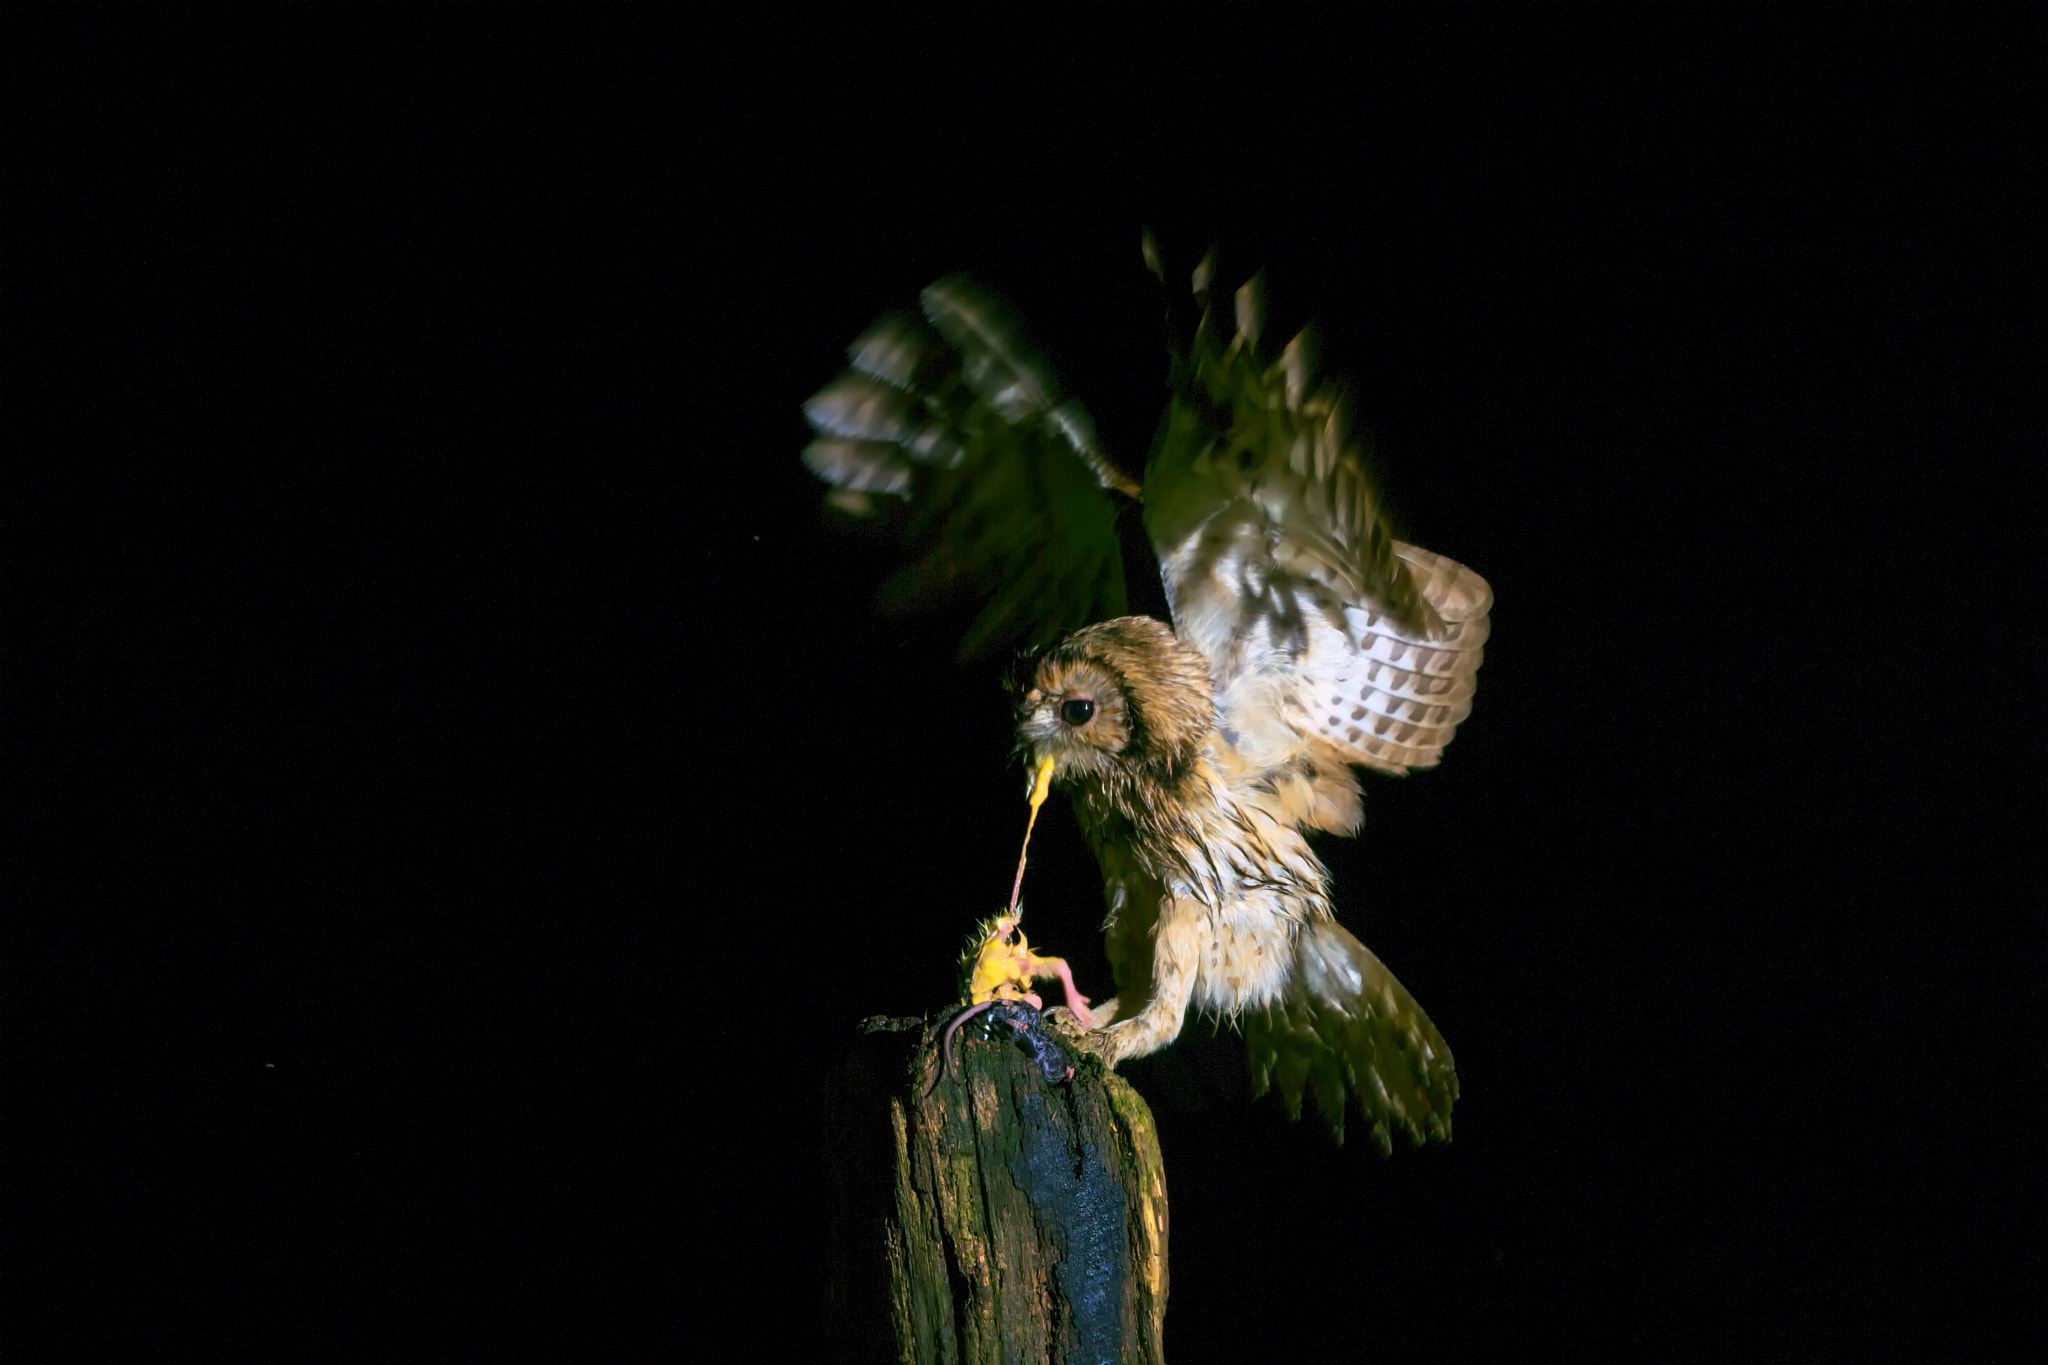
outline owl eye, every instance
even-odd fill
[[[1094,700],[1084,698],[1076,698],[1064,702],[1060,708],[1061,719],[1068,725],[1077,728],[1086,725],[1092,718],[1096,709]]]

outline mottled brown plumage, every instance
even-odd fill
[[[1263,1079],[1275,1070],[1294,1109],[1306,1081],[1340,1133],[1346,1085],[1356,1092],[1382,1145],[1394,1126],[1413,1137],[1448,1137],[1457,1087],[1450,1051],[1420,1008],[1379,961],[1332,917],[1328,874],[1298,829],[1310,811],[1357,810],[1357,786],[1343,766],[1319,767],[1311,760],[1274,773],[1260,772],[1220,723],[1206,662],[1157,620],[1129,616],[1081,630],[1042,657],[1019,707],[1019,737],[1032,762],[1049,755],[1103,871],[1109,912],[1105,931],[1119,994],[1095,1009],[1095,1046],[1110,1063],[1156,1051],[1177,1037],[1190,1005],[1243,1024]]]
[[[1141,495],[1175,625],[1122,614],[1107,491],[1131,486],[1095,446],[1091,425],[988,297],[957,278],[932,286],[923,299],[935,335],[902,318],[886,319],[852,348],[854,368],[806,409],[821,435],[806,457],[847,498],[903,497],[925,577],[994,596],[970,640],[1049,641],[1018,701],[1018,741],[1034,769],[1048,757],[1102,868],[1116,997],[1096,1009],[1091,1045],[1113,1064],[1170,1044],[1192,1007],[1242,1025],[1259,1087],[1276,1084],[1292,1113],[1309,1090],[1341,1137],[1347,1090],[1355,1096],[1383,1150],[1393,1131],[1447,1138],[1458,1087],[1449,1048],[1393,974],[1333,917],[1329,877],[1304,832],[1355,833],[1363,817],[1354,765],[1396,775],[1435,764],[1471,705],[1492,596],[1476,573],[1393,538],[1336,390],[1314,384],[1301,336],[1268,368],[1255,360],[1261,311],[1255,286],[1238,292],[1235,333],[1225,346],[1207,320],[1206,266],[1196,276],[1205,311],[1147,466]]]

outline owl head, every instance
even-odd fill
[[[1032,679],[1018,700],[1018,743],[1030,769],[1049,756],[1054,760],[1054,782],[1171,785],[1186,774],[1215,725],[1216,709],[1206,661],[1155,619],[1132,616],[1106,621],[1074,633],[1039,657]]]

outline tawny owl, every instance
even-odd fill
[[[1256,359],[1261,307],[1257,280],[1236,294],[1234,335],[1225,341],[1209,315],[1207,261],[1195,274],[1202,321],[1172,370],[1172,393],[1139,489],[1098,449],[1091,424],[988,296],[958,277],[923,291],[924,320],[887,316],[850,348],[852,367],[805,407],[818,436],[804,457],[848,511],[878,511],[877,494],[901,499],[905,534],[923,552],[892,585],[898,599],[950,584],[991,596],[963,652],[1020,643],[1043,647],[1018,702],[1018,743],[1033,768],[1049,756],[1102,868],[1116,997],[1098,1008],[1090,1043],[1112,1064],[1172,1043],[1191,1005],[1242,1025],[1259,1092],[1276,1082],[1292,1115],[1309,1088],[1341,1140],[1347,1085],[1386,1151],[1391,1130],[1448,1138],[1457,1085],[1451,1053],[1427,1015],[1380,960],[1333,918],[1329,875],[1304,837],[1310,829],[1352,835],[1363,819],[1354,765],[1396,775],[1435,764],[1470,707],[1488,628],[1489,586],[1468,568],[1392,538],[1338,391],[1311,378],[1308,336],[1297,336],[1269,366]],[[1124,614],[1113,492],[1140,497],[1174,624]]]

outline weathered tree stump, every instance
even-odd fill
[[[826,1317],[834,1359],[979,1365],[1001,1362],[1160,1362],[1167,1291],[1167,1207],[1164,1174],[1151,1112],[1134,1090],[1094,1059],[1070,1051],[1072,1079],[1048,1079],[1029,1050],[998,1024],[984,1041],[971,1024],[954,1037],[955,1077],[946,1078],[938,1051],[945,1019],[928,1027],[918,1020],[870,1019],[828,1086],[825,1132],[831,1219]]]

